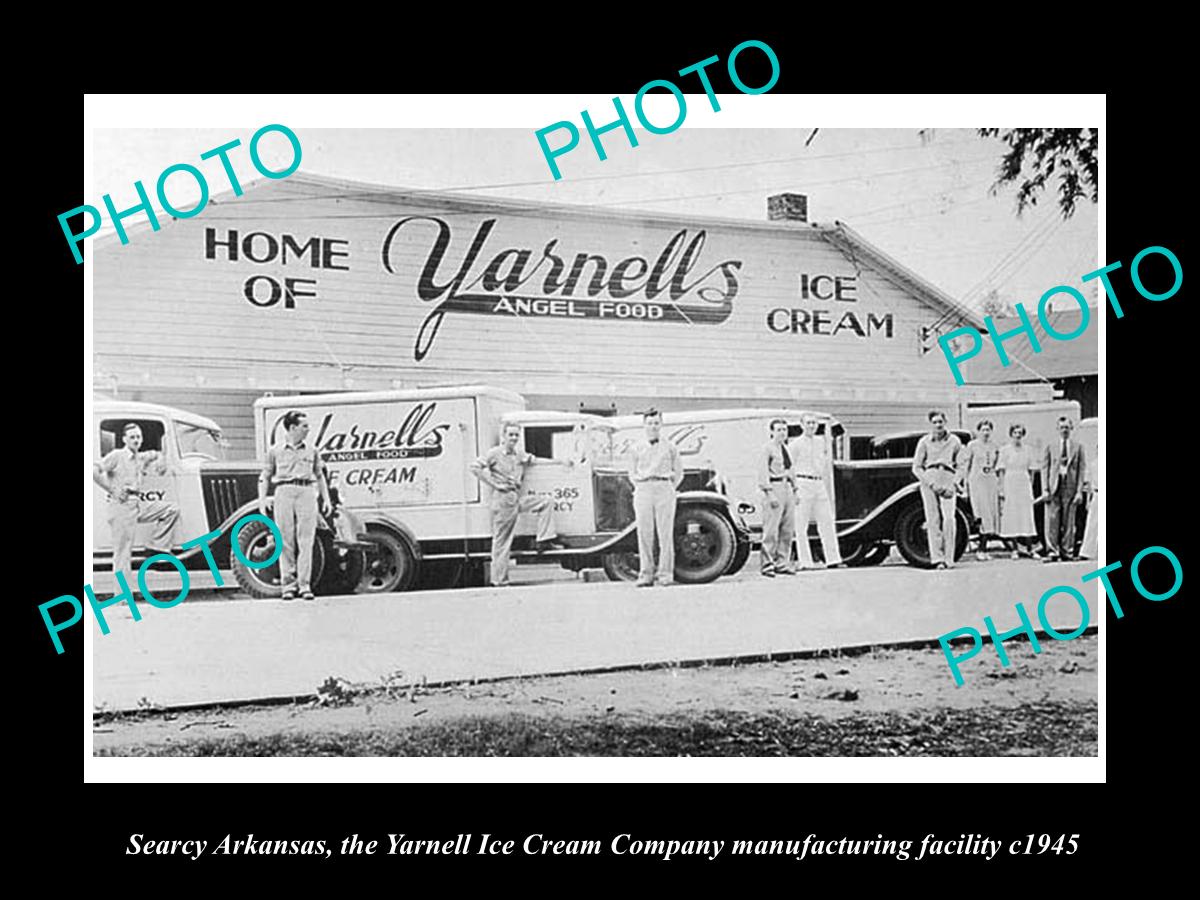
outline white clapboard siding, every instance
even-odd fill
[[[764,223],[623,213],[362,186],[299,174],[250,186],[242,197],[218,196],[197,218],[165,222],[160,232],[134,227],[127,246],[110,237],[93,245],[96,386],[117,396],[168,403],[208,415],[223,425],[236,449],[250,448],[249,402],[263,393],[372,389],[454,383],[492,383],[573,407],[617,403],[624,413],[634,398],[648,398],[661,405],[733,405],[773,398],[785,405],[814,405],[854,422],[854,432],[907,427],[914,410],[961,400],[940,351],[921,353],[919,329],[943,323],[949,310],[834,245],[821,230],[801,223]],[[415,289],[437,231],[426,223],[405,226],[392,246],[393,275],[380,261],[384,236],[407,216],[437,217],[449,224],[453,235],[435,281],[442,284],[455,275],[481,223],[494,218],[495,226],[467,279],[470,283],[502,250],[530,250],[532,267],[550,240],[569,271],[578,253],[604,255],[610,268],[632,255],[653,263],[674,234],[687,230],[684,246],[702,229],[706,239],[686,283],[725,261],[740,261],[731,314],[720,324],[659,323],[525,315],[448,312],[424,360],[413,355],[417,331],[440,301],[422,302]],[[348,242],[335,245],[346,271],[311,266],[309,257],[256,263],[218,247],[216,259],[206,259],[206,228],[218,234],[292,236],[301,247],[314,237]],[[892,318],[891,335],[777,333],[768,328],[768,315],[777,308],[776,325],[791,323],[791,310],[827,310],[830,324],[852,311],[865,330],[869,316]],[[244,295],[246,280],[255,277],[314,279],[292,309],[254,306]],[[855,277],[857,301],[801,299],[799,278],[802,274]],[[545,266],[516,294],[541,297]],[[685,313],[706,307],[693,290],[678,301]],[[588,264],[573,297],[582,301],[594,266]],[[718,270],[703,285],[725,290],[725,279]],[[261,255],[270,242],[260,236],[252,248]],[[646,303],[640,292],[622,302]]]

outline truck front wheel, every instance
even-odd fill
[[[677,510],[675,524],[675,579],[683,583],[707,583],[713,581],[727,571],[733,563],[737,548],[736,536],[733,527],[726,518],[713,510],[698,506],[683,506]]]
[[[231,551],[231,567],[238,584],[249,594],[257,600],[281,596],[280,563],[278,559],[269,566],[255,569],[242,563],[237,554]],[[271,558],[276,553],[276,542],[272,531],[263,521],[253,520],[242,528],[238,535],[238,545],[244,558],[256,564]],[[325,560],[325,548],[319,534],[314,541],[311,580],[312,586],[319,583],[324,572]]]
[[[365,557],[362,575],[358,584],[358,592],[374,594],[400,592],[410,589],[416,577],[417,562],[407,543],[382,528],[368,526],[366,539],[373,547],[364,551]]]

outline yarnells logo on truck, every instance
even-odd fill
[[[326,413],[321,419],[315,442],[325,462],[340,462],[383,459],[432,458],[442,454],[444,434],[451,428],[447,422],[429,426],[436,410],[437,402],[415,404],[396,428],[383,431],[360,429],[358,422],[343,423],[344,415],[335,423],[335,413]],[[282,439],[282,414],[272,428],[270,442],[272,446]]]
[[[436,226],[437,232],[416,284],[419,300],[436,304],[419,328],[414,346],[414,358],[420,362],[429,352],[447,312],[487,315],[528,316],[619,321],[719,324],[729,318],[739,288],[737,274],[743,263],[739,260],[724,260],[687,283],[688,276],[696,268],[707,237],[702,229],[689,240],[687,228],[672,235],[652,265],[647,257],[630,256],[611,266],[605,255],[582,252],[571,258],[556,253],[558,238],[548,241],[531,267],[534,250],[510,248],[498,252],[472,281],[467,280],[498,220],[488,218],[479,227],[456,275],[439,284],[435,282],[453,235],[446,221],[432,216],[409,216],[395,223],[385,237],[381,251],[383,267],[391,274],[396,274],[403,254],[393,250],[393,243],[406,224],[425,223]],[[592,273],[577,298],[576,291],[590,265]],[[534,287],[535,275],[541,283]]]

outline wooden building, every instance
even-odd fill
[[[222,424],[237,456],[253,455],[252,401],[267,392],[275,394],[484,383],[519,391],[537,408],[627,413],[652,405],[668,409],[738,406],[801,406],[831,412],[856,436],[923,427],[931,405],[959,411],[968,403],[1049,399],[1045,384],[956,387],[935,337],[964,323],[982,327],[979,317],[841,224],[823,226],[807,223],[805,197],[788,193],[769,199],[769,219],[762,222],[566,206],[374,186],[299,173],[249,184],[242,196],[218,195],[198,217],[131,229],[128,246],[109,236],[93,246],[96,391],[110,396],[168,404],[207,416]]]

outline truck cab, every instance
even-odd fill
[[[227,444],[217,423],[202,416],[168,406],[141,402],[97,398],[93,404],[92,453],[94,462],[123,445],[123,431],[128,423],[139,424],[144,437],[142,451],[160,451],[167,466],[166,474],[147,474],[141,496],[142,501],[167,501],[181,509],[176,534],[177,544],[218,529],[240,506],[250,479],[256,497],[258,468],[253,464],[230,463],[226,459]],[[96,569],[111,569],[113,545],[108,518],[108,501],[104,490],[93,484],[93,556]],[[150,525],[140,525],[134,539],[135,556],[144,545]],[[205,564],[202,558],[196,561],[202,568]]]

